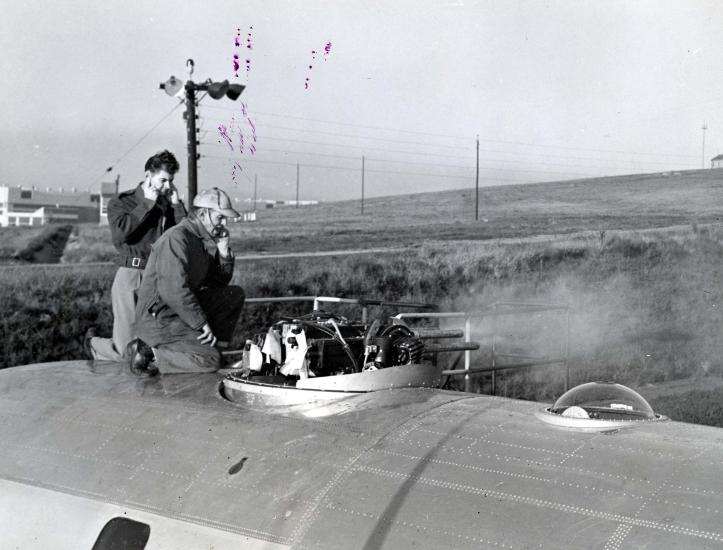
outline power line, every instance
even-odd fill
[[[586,176],[597,175],[589,172],[576,172],[547,170],[536,170],[521,168],[502,168],[495,166],[492,167],[479,167],[483,170],[491,170],[511,172],[529,172],[543,174],[549,173],[552,174],[563,174],[581,176]],[[418,162],[389,160],[370,157],[366,157],[366,159],[376,162],[385,162],[416,165],[423,166],[430,166],[444,168],[454,168],[470,170],[474,169],[474,166],[465,166],[441,164]]]
[[[254,183],[247,174],[246,174],[240,161],[235,159],[230,159],[228,160],[233,160],[236,165],[240,168],[240,171],[245,178],[250,182],[248,183]]]
[[[275,141],[280,141],[310,145],[317,145],[331,147],[360,150],[365,151],[373,150],[380,151],[418,156],[435,156],[447,158],[470,159],[472,156],[450,155],[445,155],[433,153],[413,151],[393,150],[381,147],[370,147],[339,144],[332,143],[266,136],[259,136],[259,139]],[[591,157],[574,157],[544,153],[526,153],[526,155],[541,156],[571,160],[592,160],[619,164],[644,165],[670,166],[671,162],[645,161],[640,161],[616,159],[610,159]],[[513,155],[520,156],[519,152],[489,149],[480,149],[481,152],[498,154]],[[507,159],[484,159],[488,161],[500,160],[503,161],[510,161]],[[207,144],[216,146],[218,143],[208,142],[203,142]],[[536,164],[544,164],[537,161]]]
[[[533,147],[559,149],[603,153],[630,154],[663,157],[697,158],[697,155],[688,155],[677,153],[654,153],[648,152],[575,147],[558,145],[552,145],[528,142],[488,139],[480,138],[480,141],[488,143],[496,143],[527,146]],[[424,132],[385,127],[339,122],[289,115],[284,115],[259,111],[253,111],[253,113],[268,116],[332,124],[343,126],[355,127],[431,136],[470,140],[469,136],[462,136]],[[427,145],[423,143],[355,135],[347,135],[331,133],[331,135],[349,137],[354,137],[362,139],[376,139],[382,141],[390,141],[404,143]],[[323,133],[330,133],[316,130],[299,129],[282,127],[275,128],[304,132]],[[207,106],[210,108],[228,111],[234,111],[233,109],[217,106]],[[442,147],[468,149],[467,147],[438,145]],[[213,119],[218,120],[223,122],[223,119]]]
[[[494,167],[480,167],[484,170],[489,170],[519,172],[527,172],[543,174],[558,174],[578,176],[596,176],[600,174],[592,172],[575,172],[555,170],[538,170],[522,168],[501,168],[496,166]],[[474,167],[467,165],[463,165],[410,161],[383,159],[371,157],[366,157],[367,161],[381,162],[435,167],[440,168],[450,168],[470,170]],[[358,156],[327,154],[312,152],[294,151],[264,148],[262,153],[272,152],[293,155],[302,155],[349,160],[360,160]],[[222,144],[208,142],[203,142],[202,145],[226,147]]]
[[[472,179],[473,176],[452,175],[425,173],[396,171],[376,170],[371,170],[367,169],[366,172],[371,172],[392,175],[406,175],[435,177],[453,179]],[[304,164],[303,167],[315,168],[332,169],[357,172],[359,167],[349,167],[325,165],[313,164]],[[256,159],[247,159],[246,162],[290,166],[297,167],[297,162],[272,161]],[[524,179],[500,177],[483,177],[482,179],[489,181],[511,181],[525,183],[533,183],[528,180]],[[235,160],[231,157],[214,155],[202,155],[202,158],[226,160]]]
[[[364,150],[379,150],[387,152],[392,152],[404,154],[445,157],[448,158],[469,159],[471,156],[453,155],[447,155],[434,153],[410,151],[392,150],[385,148],[379,148],[360,146],[285,138],[269,136],[262,136],[266,139],[271,140],[292,142],[335,147],[359,149]],[[624,163],[632,165],[646,165],[670,166],[671,162],[665,162],[650,160],[635,160],[592,157],[580,157],[561,155],[543,152],[525,152],[524,155],[531,155],[574,160],[591,160],[615,163]],[[520,156],[520,151],[510,151],[491,149],[480,149],[481,152],[498,154],[515,155]],[[340,137],[351,137],[353,136],[336,134],[325,132],[320,132],[322,133]],[[428,145],[434,147],[434,144],[423,144],[419,142],[404,142],[397,140],[403,143],[410,143],[420,145]],[[306,132],[303,130],[295,130],[301,132]],[[314,133],[311,129],[308,133]],[[268,126],[261,126],[262,129]],[[207,119],[210,120],[219,120],[217,119]],[[462,150],[465,148],[458,148]]]
[[[596,168],[606,170],[613,168],[610,166],[588,165],[577,165],[558,163],[551,163],[536,161],[525,161],[525,165],[559,166],[565,168]],[[428,163],[412,161],[394,160],[382,159],[371,157],[366,158],[379,162],[387,162],[435,166],[450,167],[461,167],[460,165],[456,165],[435,163]],[[520,162],[507,159],[480,159],[479,162],[492,163],[496,165],[500,163]],[[267,151],[270,149],[264,148],[263,151]],[[523,169],[514,169],[517,170],[528,171]]]
[[[290,166],[296,166],[296,162],[277,161],[256,159],[244,159],[244,162]],[[344,170],[350,170],[354,171],[358,169],[354,168],[327,165],[322,165],[306,164],[303,166],[311,167]],[[237,158],[233,157],[217,155],[210,155],[202,154],[201,158],[232,160],[237,160]]]
[[[420,156],[431,156],[445,158],[468,159],[470,156],[456,155],[451,155],[427,152],[395,150],[384,147],[362,146],[335,144],[325,142],[321,142],[269,136],[259,136],[259,139],[277,141],[282,141],[312,145],[317,145],[334,147],[350,149],[383,151],[387,152]]]
[[[268,116],[292,119],[333,124],[337,125],[370,129],[390,131],[420,135],[428,135],[438,137],[469,140],[469,136],[463,136],[444,134],[439,134],[427,132],[381,127],[377,126],[338,122],[319,119],[309,118],[290,115],[283,115],[254,110],[253,113]],[[220,110],[235,111],[232,109],[226,108],[219,106],[213,106],[212,108]]]
[[[312,133],[337,137],[344,137],[358,139],[362,139],[395,143],[430,146],[437,147],[461,150],[467,150],[472,148],[466,147],[455,146],[440,144],[436,144],[425,142],[420,142],[405,140],[400,140],[385,138],[374,136],[363,136],[352,134],[340,134],[336,132],[332,132],[316,130],[310,130],[268,125],[264,125],[260,128],[269,128],[293,131],[307,133]],[[224,119],[207,118],[208,120],[224,122]]]
[[[103,174],[87,187],[88,191],[100,181],[106,174],[111,172],[120,161],[121,161],[142,142],[159,126],[184,103],[180,102],[175,106],[152,127],[122,155],[117,160],[104,170]]]
[[[264,153],[271,152],[287,154],[298,154],[341,159],[354,160],[359,160],[360,156],[344,155],[328,154],[312,152],[293,151],[269,148],[264,147],[261,151],[257,151],[257,153],[262,152]],[[227,148],[228,147],[224,144],[202,141],[201,145]]]

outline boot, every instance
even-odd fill
[[[127,347],[127,357],[129,357],[129,363],[130,371],[135,375],[141,377],[152,377],[158,375],[159,372],[154,363],[154,357],[152,349],[148,346],[140,339],[138,338],[131,341]]]

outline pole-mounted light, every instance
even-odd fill
[[[179,79],[172,75],[168,80],[160,85],[161,89],[164,89],[166,93],[170,96],[175,96],[179,95],[179,92],[184,89],[185,82]]]
[[[166,82],[159,83],[161,88],[170,96],[181,97],[185,95],[186,110],[184,117],[187,127],[188,171],[188,200],[190,205],[197,192],[197,160],[200,155],[197,153],[196,124],[196,91],[205,91],[212,99],[217,100],[221,99],[225,96],[234,101],[239,98],[246,86],[239,84],[231,84],[226,80],[219,82],[215,82],[209,79],[201,83],[195,83],[192,79],[195,65],[192,59],[188,59],[186,63],[190,78],[185,82],[172,75]]]

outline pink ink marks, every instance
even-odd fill
[[[255,124],[248,113],[248,106],[245,102],[241,102],[241,108],[243,119],[242,123],[237,122],[235,115],[232,115],[230,124],[227,126],[221,124],[217,127],[220,135],[233,152],[235,150],[232,137],[238,135],[238,152],[243,155],[245,153],[247,144],[249,145],[249,150],[253,156],[256,151],[256,144],[258,140]],[[250,135],[247,135],[249,130],[243,131],[246,124],[250,130]],[[220,139],[218,143],[223,143]]]
[[[233,145],[231,137],[228,134],[228,129],[225,125],[221,124],[219,124],[218,129],[220,135],[225,141],[232,151],[233,151]],[[220,139],[218,143],[222,143]]]
[[[248,113],[248,106],[245,102],[241,102],[241,111],[246,123],[251,131],[249,150],[253,156],[255,155],[256,149],[255,143],[257,142],[256,126]],[[244,148],[246,143],[243,129],[240,125],[238,128],[241,141],[241,148],[240,152],[244,154]]]
[[[255,142],[256,144],[257,138],[255,128],[255,127],[249,118],[247,120],[252,129],[252,135],[251,137],[252,141],[249,145],[249,150],[252,155],[255,155],[256,149]]]
[[[239,51],[242,47],[241,29],[239,26],[234,41],[234,45],[236,50],[233,56],[233,68],[235,77],[239,77],[240,62],[241,56]],[[254,46],[252,34],[253,26],[250,26],[246,35],[245,43],[243,44],[246,50],[253,50]],[[248,53],[244,56],[245,68],[247,76],[251,69],[251,59]]]
[[[238,71],[240,67],[239,62],[239,54],[234,52],[233,59],[233,65],[234,75],[238,78]],[[234,44],[237,50],[240,47],[241,29],[237,27],[237,32],[235,37]]]
[[[250,127],[251,127],[253,140],[255,142],[257,141],[256,130],[256,128],[253,122],[250,117],[247,117],[246,119]]]
[[[251,25],[247,34],[246,43],[246,50],[253,50],[253,45],[252,34],[253,28]],[[251,59],[246,57],[245,62],[247,76],[251,69]]]
[[[243,171],[243,167],[237,162],[235,161],[233,162],[232,175],[232,179],[235,184],[238,184],[237,175]]]
[[[308,66],[308,71],[304,81],[304,87],[307,91],[309,89],[311,80],[311,72],[313,69],[317,54],[317,50],[311,50],[312,60]],[[332,44],[329,40],[324,46],[323,51],[323,57],[324,61],[326,61],[331,51]]]
[[[224,143],[235,153],[242,156],[250,154],[255,155],[257,151],[258,136],[255,123],[249,113],[248,106],[245,102],[240,101],[241,117],[237,118],[238,113],[232,115],[229,125],[219,124],[218,131],[220,136],[219,143]],[[246,33],[242,27],[238,27],[234,40],[233,65],[234,75],[238,78],[244,66],[247,80],[251,69],[253,51],[255,47],[253,39],[253,27],[249,26]],[[235,184],[241,176],[248,178],[243,170],[241,158],[236,157],[229,160],[233,162],[232,169],[232,179]]]

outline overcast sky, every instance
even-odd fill
[[[106,1],[6,2],[0,24],[3,88],[0,106],[0,185],[96,189],[106,167],[115,167],[106,179],[120,175],[122,188],[129,188],[142,178],[144,161],[153,151],[168,147],[181,160],[178,187],[185,190],[187,165],[181,105],[138,145],[132,147],[179,103],[158,88],[171,75],[187,79],[186,58],[195,59],[194,81],[226,79],[248,85],[239,101],[203,99],[199,107],[201,130],[199,189],[219,184],[240,197],[252,196],[254,175],[262,198],[294,199],[299,161],[301,199],[354,199],[360,195],[362,154],[365,158],[367,196],[474,187],[476,135],[480,138],[481,185],[566,179],[588,176],[701,168],[703,122],[707,122],[705,160],[723,152],[723,4],[717,1],[382,1],[215,1],[202,8],[199,2]],[[252,123],[256,129],[256,153],[251,153]],[[219,124],[228,129],[231,147],[220,134]],[[244,132],[244,152],[239,151],[239,131]],[[233,67],[234,54],[239,54],[238,77]],[[251,123],[242,115],[242,100]]]

